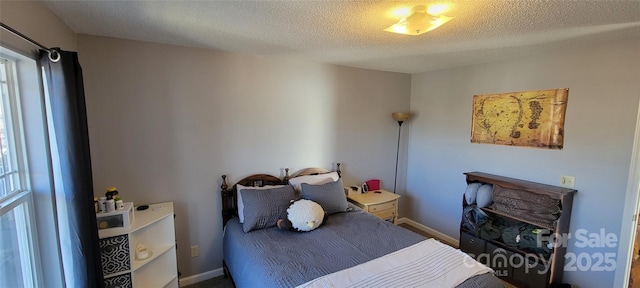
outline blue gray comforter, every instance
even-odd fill
[[[329,215],[327,222],[312,232],[298,232],[284,231],[274,227],[244,233],[237,218],[232,219],[227,223],[223,242],[224,248],[224,259],[230,271],[236,287],[295,287],[318,277],[348,268],[382,256],[394,251],[407,247],[426,239],[422,236],[371,215],[356,207],[353,211]],[[489,273],[471,278],[458,287],[502,287],[499,280]]]

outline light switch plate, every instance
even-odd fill
[[[191,257],[197,257],[199,254],[199,246],[195,245],[193,246],[191,246]]]
[[[575,186],[575,177],[573,176],[569,176],[561,175],[560,178],[560,186],[567,188],[574,188]]]

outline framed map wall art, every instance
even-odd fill
[[[481,143],[554,149],[563,149],[564,124],[569,88],[563,89],[541,90],[532,91],[477,95],[473,95],[473,107],[471,137],[471,143]]]

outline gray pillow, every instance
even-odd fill
[[[276,226],[278,219],[286,214],[286,210],[290,205],[290,201],[295,199],[295,193],[292,186],[287,185],[285,186],[271,189],[259,190],[249,188],[242,191],[242,195],[244,206],[243,212],[244,216],[243,229],[245,233],[255,230]]]
[[[301,190],[302,198],[305,199],[311,200],[321,205],[327,214],[330,214],[347,211],[348,203],[344,192],[342,179],[337,179],[339,180],[319,185],[313,185],[305,183],[301,183]]]

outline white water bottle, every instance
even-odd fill
[[[99,198],[98,203],[99,209],[99,213],[105,213],[107,211],[106,208],[106,197],[104,196],[100,197]]]
[[[119,199],[115,201],[116,210],[123,210],[124,208],[124,203],[122,199]]]
[[[108,199],[110,200],[106,200],[106,212],[110,212],[115,211],[115,201],[112,199]]]

